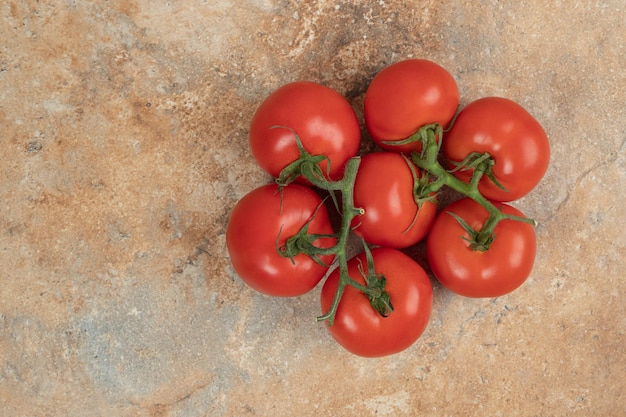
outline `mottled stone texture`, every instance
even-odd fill
[[[0,5],[0,415],[5,416],[177,416],[626,416],[625,198],[626,82],[626,13],[624,0],[590,1],[344,1],[236,0],[150,2],[4,0]],[[553,155],[545,180],[516,206],[538,221],[538,257],[530,280],[516,292],[496,299],[479,300],[456,297],[436,284],[432,322],[421,339],[404,353],[381,359],[362,359],[344,352],[313,319],[319,312],[319,288],[298,299],[274,299],[245,288],[230,266],[223,236],[229,213],[242,194],[270,180],[255,164],[247,147],[247,130],[256,105],[275,88],[296,78],[322,82],[346,95],[359,114],[367,84],[382,67],[408,57],[429,58],[448,68],[460,85],[463,103],[489,94],[517,100],[541,121],[550,136]]]

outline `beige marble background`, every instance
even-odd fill
[[[622,0],[594,1],[356,1],[225,0],[207,1],[63,1],[5,0],[0,5],[0,416],[17,416],[601,416],[626,416],[625,199],[626,85],[626,3]],[[538,256],[531,278],[520,290],[502,298],[479,300],[456,297],[436,284],[432,323],[417,344],[401,354],[376,360],[355,357],[342,350],[313,318],[319,314],[319,288],[298,299],[274,299],[257,294],[244,286],[231,269],[223,238],[229,213],[239,197],[270,179],[256,166],[247,147],[248,126],[256,106],[270,91],[291,80],[306,79],[324,83],[346,95],[359,113],[369,80],[384,66],[410,56],[431,59],[446,67],[459,83],[463,103],[487,95],[501,95],[518,101],[542,122],[551,139],[552,161],[543,183],[515,206],[538,220]]]

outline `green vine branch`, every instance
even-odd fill
[[[431,175],[432,181],[429,185],[422,188],[424,195],[435,193],[445,186],[450,188],[480,204],[488,212],[489,216],[480,230],[474,230],[457,216],[455,217],[470,236],[470,246],[472,250],[484,251],[488,250],[491,243],[495,240],[494,229],[499,222],[506,219],[528,223],[535,226],[535,221],[528,218],[504,213],[480,193],[478,185],[483,175],[487,175],[494,183],[504,189],[495,178],[491,170],[494,163],[493,158],[487,153],[472,153],[464,161],[457,163],[455,168],[450,171],[446,170],[438,161],[441,142],[437,140],[438,132],[442,132],[441,125],[427,125],[422,128],[423,132],[416,134],[422,141],[422,149],[420,153],[412,152],[411,159],[416,166]],[[456,177],[453,172],[462,169],[472,169],[473,173],[469,182],[465,182]]]
[[[301,253],[306,254],[316,262],[322,264],[321,257],[327,255],[334,255],[337,263],[340,275],[339,283],[329,310],[317,318],[317,321],[327,321],[328,325],[332,325],[339,303],[347,285],[351,286],[365,294],[368,298],[373,308],[383,316],[389,315],[393,310],[392,304],[389,296],[385,289],[386,282],[384,278],[375,274],[373,260],[366,244],[365,248],[368,258],[368,272],[361,271],[367,284],[361,284],[349,276],[347,263],[348,259],[347,248],[352,222],[355,216],[364,214],[363,209],[354,206],[354,185],[361,159],[360,157],[353,157],[346,162],[343,179],[332,181],[325,175],[319,165],[327,157],[311,155],[304,148],[298,135],[294,132],[300,153],[300,158],[287,166],[280,174],[276,181],[279,186],[284,187],[302,175],[310,184],[328,192],[335,204],[342,214],[339,232],[333,235],[308,234],[308,227],[315,214],[296,234],[288,238],[283,246],[279,246],[277,236],[277,250],[280,255],[289,258],[293,261],[295,256]],[[334,246],[323,248],[315,244],[318,239],[336,237],[336,242]],[[335,191],[340,191],[341,203],[335,200]]]

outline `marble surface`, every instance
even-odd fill
[[[591,1],[345,1],[235,0],[146,2],[6,0],[0,4],[0,406],[1,416],[536,416],[626,416],[625,199],[626,83],[626,5],[623,0]],[[229,212],[241,196],[270,179],[255,165],[247,146],[248,127],[255,107],[276,87],[299,78],[323,83],[346,95],[359,114],[367,84],[382,67],[408,57],[430,58],[447,68],[459,83],[463,103],[488,95],[502,95],[522,103],[543,125],[551,138],[552,164],[542,184],[515,205],[538,222],[538,255],[532,275],[525,285],[507,297],[479,300],[456,297],[436,284],[433,317],[423,337],[406,352],[380,359],[361,359],[342,350],[313,318],[319,314],[319,288],[300,298],[274,300],[244,287],[229,264],[224,235]]]

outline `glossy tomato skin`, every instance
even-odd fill
[[[508,191],[502,190],[485,176],[480,180],[479,191],[490,200],[505,202],[516,200],[530,192],[539,182],[547,170],[550,157],[550,149],[547,135],[540,123],[520,105],[508,99],[497,97],[485,97],[471,103],[461,110],[450,131],[444,135],[443,146],[444,155],[449,161],[462,162],[471,152],[488,153],[494,158],[493,172],[496,178]],[[465,181],[469,180],[472,171],[455,171],[455,175]]]
[[[350,104],[342,95],[330,88],[316,83],[305,81],[297,81],[282,86],[269,95],[260,105],[254,115],[251,124],[249,136],[252,152],[259,165],[272,176],[277,177],[285,166],[298,159],[300,154],[295,139],[295,133],[299,136],[305,149],[312,155],[326,155],[330,161],[330,178],[336,180],[342,177],[346,161],[357,154],[360,142],[360,126],[354,111]],[[325,174],[327,167],[327,162],[320,163]],[[287,128],[271,128],[275,126],[281,126]],[[301,176],[298,181],[304,182]]]
[[[320,197],[310,188],[297,184],[291,184],[283,188],[281,205],[281,195],[276,184],[268,184],[252,191],[246,195],[237,203],[230,216],[226,234],[226,242],[233,267],[241,279],[254,289],[265,294],[276,296],[296,296],[306,293],[316,286],[327,271],[327,267],[320,266],[304,253],[294,257],[295,264],[289,259],[279,255],[276,242],[279,235],[278,246],[283,245],[288,238],[296,234],[315,213],[307,231],[311,234],[333,234],[327,211]],[[334,239],[327,238],[316,241],[316,246],[329,247],[335,243]],[[327,256],[320,258],[330,266],[333,258]]]
[[[367,129],[373,141],[386,150],[408,153],[422,148],[420,143],[395,146],[382,143],[384,141],[396,141],[408,138],[426,124],[439,123],[445,128],[454,116],[458,108],[460,95],[456,82],[448,71],[436,63],[422,59],[409,59],[391,65],[385,68],[376,75],[369,86],[364,99],[364,117]]]
[[[419,170],[400,154],[389,152],[373,152],[363,156],[358,170],[354,188],[354,206],[364,209],[365,213],[354,218],[352,223],[355,233],[369,243],[381,246],[397,248],[405,248],[418,242],[426,236],[435,219],[437,208],[436,204],[430,201],[424,202],[418,212],[418,207],[413,196],[413,175],[408,164],[412,165],[419,178]]]
[[[483,252],[471,250],[467,241],[463,239],[469,237],[456,219],[448,213],[452,212],[461,217],[475,230],[479,230],[489,215],[482,206],[467,197],[448,205],[438,216],[427,239],[427,258],[433,274],[448,289],[463,296],[478,298],[500,296],[511,292],[523,284],[531,273],[536,253],[536,236],[532,225],[512,220],[501,220],[494,229],[495,238],[488,250]],[[508,205],[495,203],[503,212],[524,217],[520,211]]]
[[[378,357],[397,353],[411,346],[421,335],[427,326],[432,308],[432,285],[426,273],[418,263],[397,249],[389,248],[374,248],[372,252],[376,272],[386,277],[386,290],[390,296],[394,309],[387,317],[383,317],[372,308],[367,297],[348,284],[338,307],[333,325],[327,327],[333,338],[348,351],[363,357]],[[339,282],[339,271],[335,269],[324,283],[321,294],[321,305],[323,313],[328,311]],[[367,271],[367,262],[364,252],[348,261],[349,276],[362,284],[366,283],[359,272],[359,264]]]

